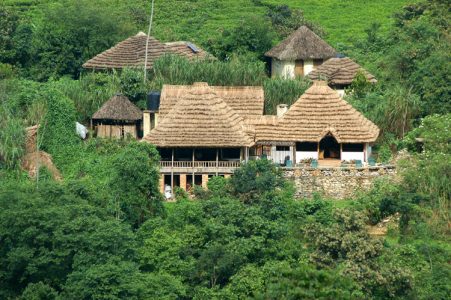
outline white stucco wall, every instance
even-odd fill
[[[272,58],[271,69],[271,74],[272,78],[276,78],[279,77],[287,79],[294,78],[295,76],[295,62],[293,61],[283,61],[276,59]]]
[[[312,70],[313,72],[314,67],[313,62],[313,60],[307,60],[309,59],[305,60],[304,61],[304,76],[308,75]]]
[[[343,98],[345,94],[345,90],[343,89],[336,89],[336,91],[339,95],[342,99]]]
[[[361,152],[345,152],[343,151],[341,156],[341,160],[347,160],[345,161],[356,160],[361,160],[362,162],[366,161],[364,159],[365,156],[363,151]]]
[[[318,152],[316,151],[296,151],[296,163],[299,163],[301,160],[306,159],[312,158],[314,159],[318,159]]]

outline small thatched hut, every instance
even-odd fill
[[[363,72],[368,82],[373,83],[377,82],[376,78],[371,74],[365,70],[358,64],[349,58],[347,57],[340,58],[332,58],[328,60],[323,64],[309,74],[308,73],[308,77],[313,80],[326,80],[329,86],[335,89],[342,97],[344,94],[344,89],[350,86],[359,71]]]
[[[140,67],[144,66],[147,36],[144,32],[139,32],[138,34],[127,39],[119,43],[113,47],[95,56],[82,65],[86,69],[102,70],[107,69],[122,69],[128,67]],[[148,50],[148,57],[147,68],[151,69],[154,62],[161,56],[165,54],[175,54],[184,56],[190,59],[195,58],[205,58],[207,53],[193,44],[188,42],[162,43],[150,35],[149,39]]]
[[[357,160],[366,161],[371,153],[370,143],[375,142],[379,134],[379,128],[340,97],[336,91],[327,86],[326,81],[315,81],[313,85],[302,95],[276,123],[268,124],[256,124],[256,142],[263,145],[284,143],[291,148],[284,150],[291,152],[291,156],[295,157],[296,162],[309,158],[316,159]]]
[[[142,122],[142,111],[137,107],[125,96],[117,94],[105,103],[102,106],[92,117],[92,126],[95,130],[97,137],[106,137],[123,138],[129,135],[132,137],[137,138],[140,134],[140,130]]]
[[[305,76],[328,59],[336,56],[336,51],[332,47],[306,26],[302,26],[290,35],[280,43],[264,54],[271,59],[271,73],[272,77],[293,78],[297,76]]]

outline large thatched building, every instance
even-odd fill
[[[162,189],[166,186],[179,186],[186,189],[194,185],[205,185],[209,177],[215,175],[228,176],[244,161],[248,159],[250,147],[254,145],[253,132],[246,120],[263,114],[264,97],[262,87],[228,87],[210,86],[206,83],[196,83],[190,86],[182,86],[164,85],[161,93],[160,106],[158,112],[158,122],[155,127],[143,125],[152,129],[142,140],[156,145],[160,152],[161,157]]]
[[[366,78],[368,82],[373,83],[373,84],[377,82],[376,78],[371,74],[365,70],[358,64],[349,58],[345,57],[339,58],[338,57],[329,59],[315,70],[308,74],[308,77],[313,80],[326,80],[329,86],[335,89],[342,97],[344,94],[344,90],[350,86],[355,78],[359,71],[363,73]]]
[[[280,43],[264,54],[271,59],[271,77],[294,78],[297,76],[305,76],[320,65],[326,60],[336,56],[336,51],[332,47],[306,26],[302,26],[290,35]]]
[[[103,104],[99,110],[92,115],[91,126],[95,132],[97,137],[111,138],[123,138],[129,136],[136,138],[140,136],[142,120],[142,111],[136,106],[125,96],[118,94]]]
[[[129,67],[143,67],[145,59],[147,35],[140,31],[138,34],[118,43],[113,47],[93,57],[83,64],[83,68],[96,70],[115,69],[121,69]],[[147,50],[148,57],[147,68],[151,69],[155,61],[164,54],[174,54],[186,57],[190,59],[197,58],[203,59],[207,57],[208,53],[190,42],[179,42],[163,43],[151,36],[149,37],[148,52]]]
[[[345,101],[323,81],[318,81],[285,112],[281,110],[278,116],[263,115],[264,98],[262,87],[217,87],[202,83],[196,83],[191,86],[178,86],[164,85],[161,95],[158,121],[145,136],[142,140],[156,145],[161,154],[162,189],[166,186],[179,186],[186,189],[195,184],[205,185],[209,177],[215,175],[229,176],[244,161],[264,156],[279,164],[298,163],[305,159],[332,160],[340,162],[342,160],[356,160],[367,161],[371,153],[371,145],[378,137],[379,129]]]

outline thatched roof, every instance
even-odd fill
[[[161,147],[240,147],[253,145],[253,138],[247,134],[248,130],[244,123],[244,119],[236,112],[206,83],[196,83],[190,88],[185,90],[185,92],[179,95],[178,100],[170,111],[160,116],[160,120],[158,124],[143,140]]]
[[[142,120],[142,111],[136,106],[125,96],[119,94],[114,96],[109,100],[103,104],[101,108],[91,117],[94,119],[130,121]]]
[[[276,58],[280,60],[313,59],[325,59],[333,57],[337,54],[334,48],[333,48],[306,26],[302,26],[294,32],[272,49],[265,53],[266,56]]]
[[[310,73],[308,75],[309,78],[313,80],[327,80],[329,85],[333,86],[336,85],[350,85],[354,79],[360,69],[363,72],[369,82],[376,83],[377,81],[374,76],[365,70],[358,64],[349,58],[345,57],[343,58],[332,58],[328,60]]]
[[[262,116],[264,108],[264,92],[262,86],[208,86],[216,95],[227,103],[236,113],[245,118],[253,118]],[[199,88],[195,85],[164,85],[161,93],[160,104],[160,115],[162,116],[168,113],[179,100],[184,97],[185,94],[190,92],[190,90]]]
[[[95,56],[82,65],[87,69],[120,69],[128,67],[138,67],[144,65],[147,35],[140,31],[138,34],[118,43],[113,47]],[[201,49],[196,53],[193,51],[187,46],[183,47],[177,41],[174,46],[170,43],[165,45],[150,35],[149,39],[148,52],[148,59],[147,68],[150,69],[155,61],[164,54],[177,54],[185,56],[189,58],[197,57],[204,58],[206,52]]]
[[[175,42],[169,42],[165,43],[165,46],[175,53],[186,57],[191,59],[198,58],[202,59],[205,58],[209,57],[213,58],[210,54],[196,45],[190,42],[184,41],[179,41]]]
[[[377,138],[379,134],[379,128],[357,111],[349,104],[340,97],[337,92],[332,89],[323,81],[315,81],[313,85],[293,104],[283,117],[280,118],[276,124],[260,124],[255,126],[257,141],[282,141],[305,142],[319,142],[325,135],[330,134],[334,136],[339,143],[353,143],[374,142]]]

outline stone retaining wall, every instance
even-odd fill
[[[296,189],[296,197],[301,198],[311,198],[314,193],[318,193],[328,198],[341,199],[351,198],[357,190],[368,190],[371,186],[374,180],[383,176],[395,177],[396,173],[395,166],[386,166],[380,166],[360,168],[319,168],[315,169],[307,167],[305,168],[292,168],[283,170],[285,177],[294,181]]]

